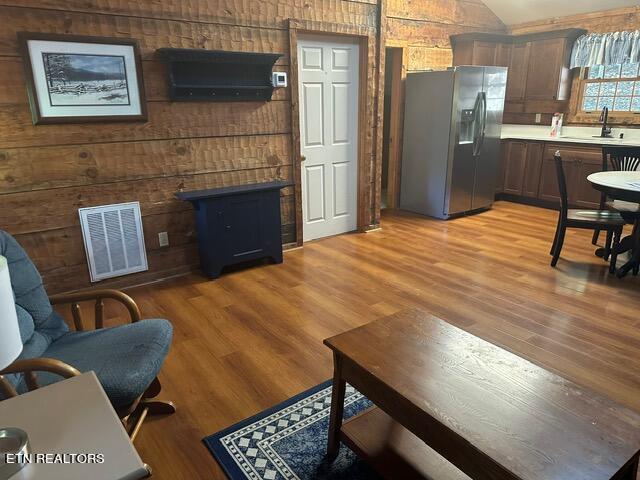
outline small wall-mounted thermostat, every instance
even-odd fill
[[[272,85],[277,88],[282,88],[287,87],[287,73],[285,72],[273,72],[272,77]]]

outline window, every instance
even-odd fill
[[[602,65],[590,67],[586,78],[583,83],[582,112],[597,112],[608,106],[610,111],[640,113],[640,81],[639,64],[608,65],[607,67]]]

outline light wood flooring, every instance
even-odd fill
[[[570,230],[558,268],[552,270],[548,253],[557,217],[557,212],[499,201],[493,210],[475,216],[444,222],[404,213],[383,213],[382,231],[331,237],[285,253],[285,264],[264,266],[233,272],[213,281],[194,275],[130,291],[146,317],[168,317],[176,328],[173,345],[161,375],[165,398],[175,401],[179,412],[172,416],[148,420],[135,443],[143,459],[153,467],[156,479],[213,479],[225,478],[200,439],[282,401],[331,377],[331,352],[322,345],[322,339],[409,307],[421,308],[573,380],[604,393],[640,411],[640,280],[631,276],[621,281],[608,274],[605,262],[594,256],[589,232]],[[112,322],[118,320],[120,312],[112,311]]]

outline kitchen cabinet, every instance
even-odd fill
[[[536,100],[561,101],[568,100],[570,91],[570,79],[569,64],[571,49],[573,42],[569,43],[568,38],[549,38],[530,42],[530,51],[528,57],[528,67],[526,78],[525,100]]]
[[[511,58],[512,46],[511,44],[500,43],[496,45],[495,58],[495,63],[494,61],[495,66],[510,67]]]
[[[475,42],[473,48],[472,65],[491,65],[495,64],[496,60],[496,56],[497,44],[493,42]]]
[[[515,195],[522,195],[528,145],[527,141],[518,141],[515,140],[507,142],[505,146],[505,168],[503,189],[504,193]]]
[[[505,61],[505,56],[510,45],[509,36],[504,35],[481,33],[475,33],[471,34],[461,34],[451,36],[451,41],[453,48],[453,66],[467,65],[490,66],[501,66]]]
[[[528,142],[526,159],[523,180],[522,195],[526,197],[537,198],[539,193],[539,188],[544,149],[544,143],[540,142]]]
[[[509,65],[508,78],[506,94],[506,101],[523,101],[525,97],[528,69],[530,46],[530,42],[525,43],[518,43],[511,46]]]
[[[588,181],[587,177],[592,173],[602,170],[602,158],[601,147],[595,147],[569,146],[565,144],[546,144],[542,164],[538,199],[547,201],[560,202],[554,159],[555,152],[559,150],[562,156],[565,176],[567,184],[569,206],[581,208],[599,208],[600,194]]]
[[[467,65],[508,66],[509,70],[506,97],[506,111],[519,112],[552,113],[564,110],[570,96],[571,82],[569,63],[572,46],[576,38],[587,31],[580,29],[567,29],[515,36],[509,35],[478,33],[469,33],[450,36],[453,49],[453,65]]]
[[[511,201],[536,204],[547,207],[558,207],[560,201],[554,159],[555,152],[559,150],[562,156],[567,185],[569,205],[573,208],[598,208],[601,194],[591,186],[587,179],[590,174],[602,170],[602,150],[600,146],[582,145],[524,140],[504,140],[502,148],[503,153],[502,160],[502,191],[497,194]]]
[[[503,192],[510,195],[537,198],[541,171],[544,147],[544,143],[540,142],[530,142],[526,140],[513,140],[505,142],[503,147],[504,155],[503,161],[504,167]]]

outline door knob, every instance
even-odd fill
[[[303,162],[306,160],[306,156],[302,155],[300,155],[300,161]]]

